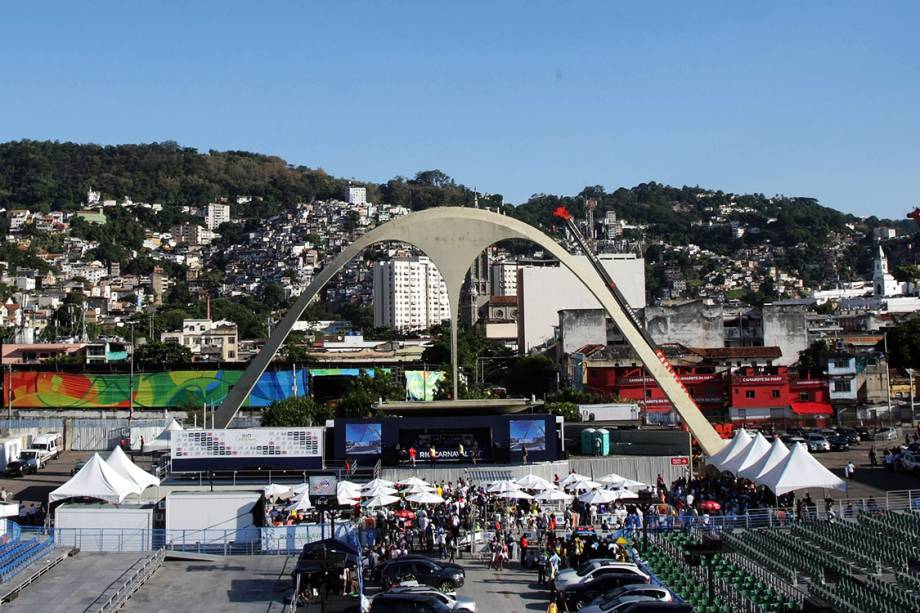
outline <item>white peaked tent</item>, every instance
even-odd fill
[[[554,489],[555,487],[552,482],[531,473],[516,480],[516,484],[525,489],[541,490]]]
[[[786,458],[759,479],[758,483],[769,488],[778,496],[797,490],[814,488],[831,489],[842,491],[846,491],[847,487],[846,483],[831,472],[810,454],[805,446],[801,443],[796,443]]]
[[[718,452],[707,459],[706,464],[711,465],[720,470],[725,463],[733,458],[750,444],[752,439],[745,429],[740,429],[729,443]]]
[[[759,478],[771,470],[788,456],[789,450],[781,440],[777,437],[771,445],[769,451],[759,460],[750,467],[741,469],[737,475],[748,479],[757,483]]]
[[[720,468],[720,470],[731,473],[737,477],[741,469],[751,466],[763,457],[770,449],[770,444],[762,434],[758,432],[752,440],[750,444],[732,458],[726,461]]]
[[[146,441],[144,447],[144,451],[164,451],[169,449],[170,443],[171,433],[175,431],[182,431],[183,429],[179,423],[173,418],[167,426],[156,438],[151,441]]]
[[[307,492],[303,492],[291,505],[285,507],[285,511],[300,511],[307,510],[313,508],[313,506],[310,500]]]
[[[129,494],[140,494],[141,487],[123,477],[105,462],[97,452],[71,479],[49,494],[49,503],[69,498],[91,497],[113,503],[121,503]]]
[[[119,446],[116,446],[107,460],[105,462],[120,475],[140,487],[142,492],[148,487],[160,485],[160,480],[153,475],[145,471],[134,463],[124,452]]]

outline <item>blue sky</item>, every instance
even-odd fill
[[[577,193],[584,185],[629,186],[645,181],[706,186],[730,191],[812,196],[842,211],[902,218],[920,199],[920,2],[510,2],[155,2],[30,2],[0,6],[0,140],[31,138],[112,144],[172,140],[201,149],[244,149],[273,154],[341,176],[377,181],[436,167],[464,183],[520,203],[533,193]]]

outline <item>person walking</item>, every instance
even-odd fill
[[[416,466],[416,461],[418,453],[414,446],[410,446],[408,452],[409,458],[413,468],[417,467]]]
[[[433,443],[429,445],[429,458],[431,466],[435,465],[436,461],[437,452],[435,447]]]
[[[877,453],[875,449],[874,444],[870,449],[868,455],[870,461],[870,465],[873,467],[877,466]]]
[[[852,476],[855,471],[855,466],[852,461],[849,461],[844,469],[844,476],[848,479],[852,479]]]
[[[555,600],[556,599],[554,599],[549,602],[547,609],[547,613],[558,613],[558,606]]]
[[[141,435],[140,438],[140,453],[143,454],[144,452],[145,443],[145,439],[143,435]]]
[[[522,458],[523,464],[527,465],[528,461],[528,451],[525,445],[523,443],[521,446]]]
[[[541,546],[538,558],[538,582],[541,586],[545,584],[547,575],[547,568],[549,561],[549,556],[545,546]]]

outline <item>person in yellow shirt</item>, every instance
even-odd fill
[[[443,494],[443,490],[440,484],[438,486],[437,484],[436,491],[438,496],[442,496]]]
[[[558,613],[558,607],[555,601],[550,601],[549,605],[548,605],[546,613]]]

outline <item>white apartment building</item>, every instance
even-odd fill
[[[518,265],[516,261],[505,260],[492,265],[491,294],[495,296],[517,296],[517,273]]]
[[[373,281],[374,303],[374,325],[380,327],[387,326],[403,331],[411,331],[422,330],[450,319],[450,310],[446,286],[439,272],[427,256],[398,257],[388,261],[375,263]]]
[[[367,203],[366,188],[349,186],[348,191],[348,204],[362,205]]]
[[[217,229],[222,224],[231,220],[230,213],[230,204],[209,203],[207,206],[205,214],[206,226],[208,230],[213,231]]]
[[[182,330],[161,333],[161,342],[173,342],[185,346],[191,351],[194,361],[224,362],[240,360],[238,352],[238,331],[236,323],[224,320],[214,321],[210,319],[184,319]]]

